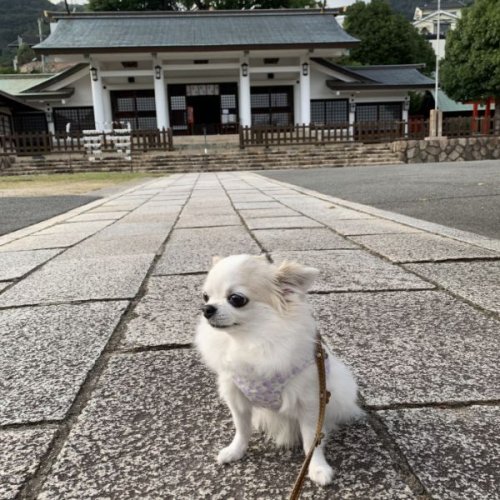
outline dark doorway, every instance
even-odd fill
[[[193,134],[202,134],[206,131],[207,134],[219,133],[219,126],[221,122],[221,101],[219,95],[205,95],[203,96],[191,96],[187,97],[188,117],[188,121],[190,118],[190,113],[189,108],[192,107],[192,123],[190,123]]]

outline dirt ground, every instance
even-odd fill
[[[134,173],[108,172],[64,174],[35,175],[23,176],[8,176],[0,177],[0,197],[6,197],[19,196],[23,197],[48,196],[73,195],[83,194],[117,185],[154,177],[154,174]]]

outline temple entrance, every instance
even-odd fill
[[[215,134],[236,133],[238,130],[237,83],[214,83],[212,84],[173,84],[168,86],[170,121],[172,129],[175,135],[192,135]]]
[[[187,106],[188,124],[190,125],[191,133],[195,135],[212,134],[220,133],[221,115],[221,101],[219,95],[208,95],[206,96],[191,96],[187,97]]]

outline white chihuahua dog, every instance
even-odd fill
[[[219,393],[230,409],[236,430],[233,442],[218,453],[218,462],[222,464],[238,460],[245,454],[253,427],[264,432],[280,446],[293,447],[301,442],[306,455],[314,441],[319,404],[318,374],[315,358],[316,326],[305,294],[318,273],[316,269],[285,261],[279,266],[271,265],[264,256],[237,255],[222,259],[216,258],[206,280],[203,291],[203,314],[197,327],[196,344],[205,362],[218,376]],[[357,403],[357,385],[349,369],[326,349],[328,357],[326,364],[327,388],[332,394],[327,407],[324,430],[325,435],[338,424],[359,417],[363,413]],[[323,450],[325,438],[315,450],[308,471],[310,479],[319,484],[325,485],[332,481],[333,471],[325,459]]]

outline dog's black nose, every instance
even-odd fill
[[[209,318],[213,316],[216,313],[217,309],[217,308],[212,305],[208,305],[208,304],[202,306],[202,309],[204,317],[208,319]]]

